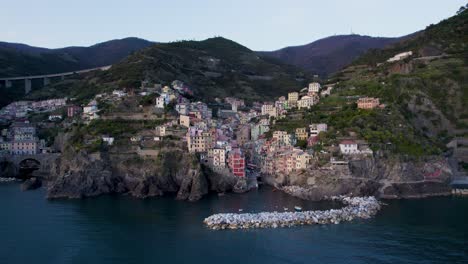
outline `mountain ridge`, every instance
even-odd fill
[[[68,47],[52,49],[30,46],[26,44],[5,42],[0,42],[0,76],[5,77],[40,74],[45,74],[84,69],[91,68],[113,64],[139,49],[145,48],[154,44],[154,42],[132,37],[117,39],[95,44],[88,47]]]
[[[273,51],[258,51],[259,55],[273,57],[286,63],[300,67],[311,73],[326,77],[342,69],[370,49],[378,49],[397,42],[412,35],[401,37],[376,37],[354,34],[349,35],[338,35],[326,37],[307,44],[287,47]]]

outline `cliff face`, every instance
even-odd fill
[[[47,189],[47,198],[77,198],[97,196],[103,194],[127,194],[140,198],[159,196],[169,193],[177,193],[177,199],[194,201],[199,199],[211,190],[221,192],[232,190],[238,179],[225,179],[221,175],[216,179],[204,172],[194,156],[181,149],[170,149],[162,149],[157,157],[140,157],[135,154],[115,154],[104,152],[90,154],[83,151],[76,153],[70,150],[64,152],[53,167]]]
[[[289,186],[299,186],[304,187],[307,191],[303,190],[295,195],[306,199],[315,200],[319,200],[326,196],[342,195],[357,196],[362,196],[371,195],[382,198],[416,198],[441,195],[449,195],[451,191],[449,183],[452,172],[447,160],[443,158],[436,157],[421,161],[405,161],[401,159],[376,159],[372,158],[356,161],[352,161],[347,165],[335,166],[327,168],[318,169],[287,175],[265,175],[265,181],[278,187]]]

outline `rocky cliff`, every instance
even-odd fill
[[[347,165],[337,165],[325,168],[316,169],[288,175],[265,175],[263,180],[279,188],[287,186],[299,186],[304,188],[297,188],[302,191],[292,194],[302,198],[312,200],[321,200],[325,196],[345,195],[352,196],[363,196],[370,195],[382,198],[417,198],[442,195],[448,195],[452,192],[449,183],[450,179],[452,175],[452,171],[446,159],[438,157],[430,157],[423,160],[418,160],[406,161],[402,158],[369,158],[360,160],[352,161]]]
[[[84,151],[76,152],[69,147],[57,161],[51,172],[50,178],[47,184],[47,198],[77,198],[97,196],[103,194],[126,194],[141,198],[159,196],[170,193],[177,194],[177,199],[194,201],[199,199],[210,191],[223,192],[233,190],[239,179],[207,173],[202,169],[195,156],[182,149],[173,148],[169,149],[161,149],[157,156],[149,157],[142,157],[136,154],[121,154],[105,152],[100,152],[91,154]]]

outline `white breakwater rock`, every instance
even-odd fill
[[[370,218],[376,214],[381,207],[377,199],[373,197],[351,197],[339,196],[337,197],[331,197],[330,200],[337,201],[341,201],[345,206],[340,209],[334,209],[323,211],[286,212],[272,212],[250,213],[237,214],[231,213],[215,214],[205,219],[204,222],[210,229],[218,230],[223,229],[236,229],[259,228],[266,228],[289,227],[299,225],[326,224],[337,224],[343,221],[351,221],[358,218],[365,219]]]

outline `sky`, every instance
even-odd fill
[[[283,0],[111,0],[0,0],[1,11],[0,20],[0,41],[23,43],[38,47],[57,48],[68,46],[87,46],[104,41],[132,36],[160,42],[190,39],[201,40],[216,36],[223,36],[255,50],[274,50],[288,46],[302,45],[327,36],[352,33],[364,35],[394,37],[406,35],[425,28],[429,24],[436,23],[455,14],[459,7],[466,4],[468,0]]]

